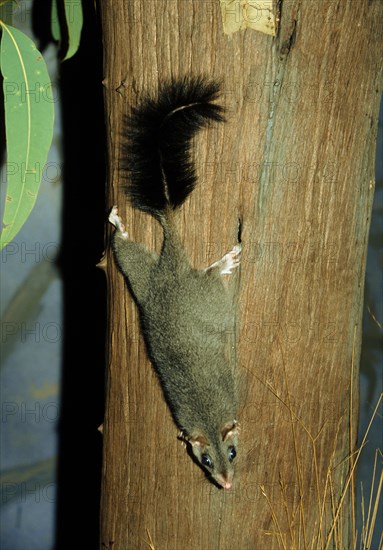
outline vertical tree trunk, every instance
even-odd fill
[[[228,37],[223,33],[219,2],[104,0],[101,5],[105,50],[105,92],[109,169],[108,202],[118,205],[132,238],[158,250],[162,237],[160,228],[150,217],[131,209],[124,198],[118,174],[122,117],[144,92],[155,90],[159,82],[172,76],[202,73],[222,80],[228,123],[200,134],[192,147],[200,182],[178,215],[183,243],[196,268],[209,264],[234,245],[241,224],[243,251],[240,279],[237,354],[241,396],[241,440],[233,492],[225,492],[210,484],[176,439],[177,432],[145,352],[135,307],[112,260],[108,255],[110,313],[107,404],[104,426],[104,455],[102,501],[102,548],[133,549],[152,547],[159,549],[240,549],[296,547],[331,547],[330,536],[350,546],[350,515],[346,496],[342,513],[336,514],[350,462],[347,457],[354,448],[357,430],[359,359],[364,276],[370,213],[374,190],[374,157],[378,110],[381,91],[382,3],[378,1],[282,1],[279,34],[276,39],[247,29]],[[339,528],[332,530],[335,518],[340,517]]]

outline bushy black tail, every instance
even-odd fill
[[[134,206],[157,217],[169,207],[175,209],[182,204],[193,189],[196,183],[195,171],[190,155],[191,140],[197,131],[208,125],[210,121],[224,121],[223,108],[211,102],[219,97],[219,84],[201,77],[175,80],[162,85],[156,98],[148,96],[136,107],[132,109],[131,115],[127,119],[126,135],[127,139],[124,149],[129,180],[126,190]]]

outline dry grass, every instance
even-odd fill
[[[372,548],[372,541],[375,530],[381,529],[380,539],[377,550],[383,550],[383,531],[377,520],[378,508],[382,493],[383,477],[382,454],[381,450],[377,449],[372,470],[371,489],[366,503],[362,490],[361,510],[362,518],[362,531],[358,533],[356,525],[356,517],[357,505],[354,487],[356,468],[363,449],[366,443],[369,432],[383,398],[383,393],[377,403],[360,447],[344,461],[334,467],[328,466],[325,483],[321,485],[317,476],[316,496],[318,513],[316,526],[310,538],[306,531],[305,518],[308,511],[305,507],[305,500],[302,493],[298,508],[293,509],[286,495],[286,488],[280,479],[280,494],[283,502],[284,514],[289,526],[288,538],[280,527],[282,518],[278,518],[270,499],[262,486],[262,492],[271,511],[274,527],[273,535],[278,544],[278,549],[285,550],[330,550],[366,550]],[[340,496],[334,488],[335,484],[336,472],[339,467],[346,473],[342,480]],[[351,505],[351,531],[350,535],[344,532],[344,527],[350,514]],[[316,450],[315,439],[311,438],[314,464],[316,464]],[[328,502],[330,502],[331,520],[329,526],[327,519]],[[299,461],[297,461],[300,479],[303,474]],[[351,546],[347,541],[351,538]]]
[[[371,489],[367,501],[364,497],[362,488],[362,501],[357,504],[355,490],[356,468],[365,445],[372,425],[378,415],[378,411],[383,399],[383,393],[379,398],[359,448],[355,450],[351,447],[355,439],[353,429],[354,407],[353,401],[354,357],[353,352],[350,382],[349,432],[350,449],[347,458],[336,464],[335,459],[338,440],[342,417],[339,421],[333,443],[333,447],[324,478],[320,474],[317,443],[323,426],[316,435],[312,435],[301,419],[295,415],[291,402],[282,400],[273,387],[267,384],[268,389],[289,409],[294,450],[295,468],[299,490],[298,504],[292,504],[287,497],[285,483],[279,479],[280,491],[278,498],[278,511],[282,498],[283,511],[279,516],[265,488],[261,485],[261,491],[270,509],[274,530],[268,533],[277,543],[279,550],[367,550],[372,548],[373,534],[380,529],[380,542],[376,550],[383,550],[383,529],[377,520],[378,509],[382,493],[383,471],[382,450],[376,449],[374,463],[372,470]],[[311,516],[312,506],[304,492],[303,486],[304,472],[298,450],[298,430],[302,430],[308,437],[311,445],[312,461],[315,479],[315,504],[317,508],[317,518],[314,528],[308,529],[306,518]],[[361,507],[362,526],[360,534],[357,530],[356,519],[358,505]],[[288,531],[280,526],[288,524]],[[291,395],[287,387],[287,396]]]

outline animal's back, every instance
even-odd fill
[[[186,262],[173,271],[169,281],[169,267],[160,263],[152,271],[150,282],[150,291],[141,310],[142,322],[153,363],[167,392],[168,400],[181,399],[183,404],[177,403],[178,409],[199,403],[199,407],[194,408],[194,416],[196,409],[217,411],[217,416],[221,418],[223,410],[232,409],[231,414],[235,413],[235,397],[233,375],[233,366],[228,358],[230,354],[230,345],[233,340],[234,326],[234,315],[232,297],[225,287],[219,275],[192,269]]]

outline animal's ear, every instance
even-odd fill
[[[194,447],[194,446],[199,447],[204,447],[208,445],[208,441],[206,437],[204,435],[200,434],[194,434],[190,436],[188,440],[189,440],[190,444]]]
[[[223,441],[228,441],[229,439],[233,439],[238,435],[239,431],[238,423],[235,419],[234,421],[226,423],[223,427],[221,431]]]

